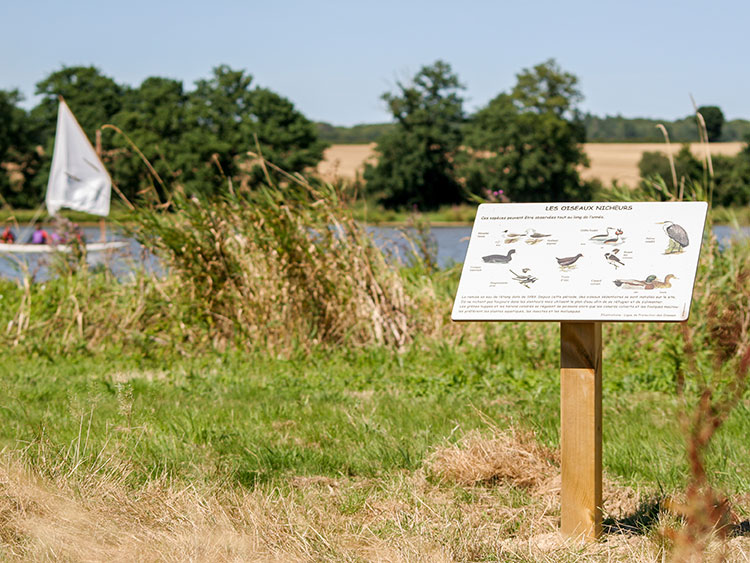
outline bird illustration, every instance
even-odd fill
[[[651,276],[648,277],[649,283],[653,285],[656,288],[671,288],[671,279],[677,279],[676,275],[671,274],[665,275],[664,282],[658,280],[655,275],[650,281]]]
[[[664,254],[681,253],[685,247],[689,246],[689,241],[687,233],[683,227],[670,221],[665,221],[657,223],[663,225],[663,228],[670,241],[669,245]]]
[[[620,228],[607,227],[607,232],[602,234],[595,235],[590,238],[591,241],[600,244],[604,244],[611,245],[616,244],[620,241],[619,237],[624,233]]]
[[[527,238],[526,241],[527,244],[535,244],[542,241],[545,238],[552,235],[546,234],[538,233],[535,229],[531,228],[526,231]]]
[[[616,248],[610,253],[605,253],[604,256],[606,260],[617,268],[625,264],[615,255],[620,251]]]
[[[522,237],[526,236],[526,233],[510,233],[507,229],[503,231],[503,235],[506,237],[505,244],[512,244],[518,241]]]
[[[575,256],[562,258],[556,258],[558,264],[562,267],[568,267],[572,266],[576,263],[579,258],[583,257],[583,254],[580,253]]]
[[[652,289],[653,285],[650,284],[643,280],[627,279],[615,279],[614,284],[618,287],[626,289]],[[650,285],[652,287],[646,287]]]
[[[526,274],[529,270],[528,268],[524,268],[522,271],[524,275],[520,275],[516,273],[512,270],[510,270],[513,275],[513,279],[528,288],[529,288],[529,285],[537,281],[536,277]]]
[[[649,275],[644,280],[628,279],[620,279],[614,280],[614,284],[618,287],[626,289],[640,289],[651,290],[657,288],[671,288],[671,279],[676,279],[676,276],[672,274],[665,275],[664,281],[659,281],[656,275]]]
[[[482,257],[482,260],[486,263],[495,263],[506,264],[510,262],[512,258],[512,254],[517,251],[514,249],[510,249],[506,255],[498,254],[487,255]]]

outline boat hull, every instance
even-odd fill
[[[0,254],[35,254],[61,252],[66,253],[71,252],[71,246],[65,245],[27,244],[0,244]],[[129,243],[122,241],[111,241],[113,242],[95,243],[86,244],[86,252],[97,252],[117,249],[126,247]]]

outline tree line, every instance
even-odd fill
[[[102,159],[120,189],[131,202],[152,195],[164,198],[164,192],[178,187],[189,194],[217,194],[227,189],[231,182],[237,182],[236,189],[242,189],[257,181],[263,173],[253,153],[262,152],[263,156],[289,172],[300,172],[320,162],[326,144],[319,139],[315,125],[282,96],[268,89],[254,85],[252,75],[222,65],[215,68],[209,78],[196,81],[193,89],[188,92],[181,81],[162,77],[148,77],[137,87],[123,86],[94,67],[66,67],[51,74],[36,85],[41,101],[27,113],[18,106],[22,99],[18,91],[0,92],[0,159],[6,174],[0,174],[0,193],[5,203],[17,207],[37,207],[44,197],[53,147],[59,95],[64,97],[89,139],[94,140],[96,131],[106,124],[114,126],[102,128]],[[152,166],[152,172],[144,163],[145,158]]]
[[[258,154],[290,173],[310,171],[322,158],[327,139],[342,130],[310,121],[289,100],[269,89],[254,85],[253,76],[222,64],[188,90],[180,80],[151,76],[135,87],[120,84],[93,66],[63,67],[36,84],[40,102],[28,112],[20,107],[21,95],[16,91],[0,91],[0,205],[31,208],[43,202],[53,145],[58,96],[63,96],[92,141],[98,129],[102,136],[102,158],[119,189],[132,201],[153,197],[163,200],[176,188],[187,194],[220,195],[228,190],[250,190],[270,172],[259,164]],[[367,165],[364,174],[366,196],[387,206],[429,208],[478,198],[503,201],[589,200],[596,185],[582,180],[577,171],[588,163],[582,147],[589,130],[602,130],[616,118],[601,119],[580,113],[581,95],[578,79],[551,59],[517,73],[515,85],[472,114],[464,108],[464,86],[449,64],[440,60],[426,66],[382,96],[394,123],[350,128],[351,140],[376,135],[378,163]],[[721,138],[724,119],[719,107],[700,107],[710,138]],[[735,185],[744,181],[744,167],[727,175]],[[644,176],[659,167],[645,168]],[[681,136],[672,129],[673,141]]]
[[[660,143],[664,142],[664,137],[657,125],[663,125],[667,130],[670,141],[683,143],[700,141],[694,114],[674,121],[643,118],[629,118],[617,115],[601,117],[586,112],[583,116],[583,124],[587,142],[651,142]],[[336,126],[323,122],[316,122],[320,139],[330,144],[360,144],[377,142],[381,136],[395,127],[393,123],[360,124],[349,127]],[[744,141],[750,136],[750,121],[742,119],[725,120],[720,108],[716,106],[702,106],[700,110],[710,127],[710,142],[721,142]]]
[[[598,117],[587,113],[584,117],[584,124],[588,141],[593,142],[664,142],[664,137],[657,125],[664,125],[671,141],[683,143],[700,141],[699,135],[694,114],[672,121],[641,118],[627,118],[620,116]],[[698,110],[704,118],[710,142],[746,141],[750,135],[750,121],[742,119],[726,121],[723,113],[718,106],[701,106]]]

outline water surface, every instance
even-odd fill
[[[91,266],[108,265],[119,279],[126,279],[134,269],[145,268],[150,271],[159,272],[158,261],[134,239],[123,236],[117,230],[108,230],[106,234],[107,240],[123,240],[129,243],[127,247],[116,251],[92,253],[87,257]],[[446,227],[433,227],[431,231],[431,242],[436,250],[438,266],[444,267],[463,262],[471,232],[471,226],[450,226]],[[21,279],[23,269],[28,269],[36,281],[44,281],[50,277],[50,264],[57,258],[52,254],[29,254],[25,255],[0,255],[0,277]],[[368,231],[372,233],[377,244],[396,260],[408,257],[412,245],[408,241],[402,229],[395,227],[368,226]],[[713,227],[713,232],[722,246],[738,238],[750,238],[750,227],[744,227],[738,231],[727,225],[718,225]],[[101,236],[99,227],[84,227],[84,233],[88,241],[99,241]]]

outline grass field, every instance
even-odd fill
[[[139,274],[120,282],[104,268],[91,270],[71,257],[57,265],[58,277],[43,283],[0,281],[0,343],[3,347],[0,409],[0,560],[17,561],[514,561],[684,561],[685,549],[746,562],[750,556],[750,397],[745,386],[750,359],[750,254],[741,242],[721,250],[714,239],[705,239],[690,321],[685,324],[609,323],[604,326],[603,443],[605,535],[593,545],[566,543],[559,537],[559,327],[557,323],[450,323],[449,312],[461,267],[435,271],[426,258],[401,265],[386,261],[333,189],[297,181],[221,201],[175,198],[176,214],[144,209],[133,215],[134,234],[161,256],[167,275]]]
[[[614,179],[627,185],[633,186],[639,181],[638,164],[642,154],[647,151],[667,152],[666,144],[656,143],[588,143],[583,146],[590,161],[590,167],[582,170],[582,176],[586,179],[598,179],[608,186]],[[354,178],[357,173],[361,174],[365,161],[375,162],[374,143],[366,145],[333,145],[325,151],[323,161],[318,167],[318,171],[324,178],[331,180],[337,177]],[[736,155],[745,143],[735,142],[715,143],[710,144],[712,154]],[[703,145],[694,142],[690,148],[696,156],[702,156]],[[671,151],[676,154],[681,149],[681,144],[671,144]]]
[[[108,357],[48,360],[13,356],[3,375],[4,396],[0,410],[1,558],[87,560],[157,559],[327,561],[573,561],[577,560],[658,561],[665,546],[657,533],[670,520],[657,508],[660,501],[683,490],[688,472],[678,414],[684,406],[669,393],[650,390],[646,383],[622,391],[623,378],[649,378],[614,365],[611,348],[605,357],[604,452],[606,522],[612,527],[641,519],[633,533],[608,533],[602,544],[586,548],[563,545],[556,537],[559,515],[558,384],[552,349],[557,331],[553,325],[516,326],[518,337],[542,336],[545,353],[534,361],[531,354],[505,361],[490,339],[486,347],[453,349],[426,343],[404,356],[373,349],[276,360],[264,355],[209,354],[195,360]],[[729,495],[739,523],[750,516],[750,460],[746,438],[750,433],[750,402],[737,409],[714,443],[708,468]],[[739,554],[750,554],[750,538],[738,537],[730,545]]]

